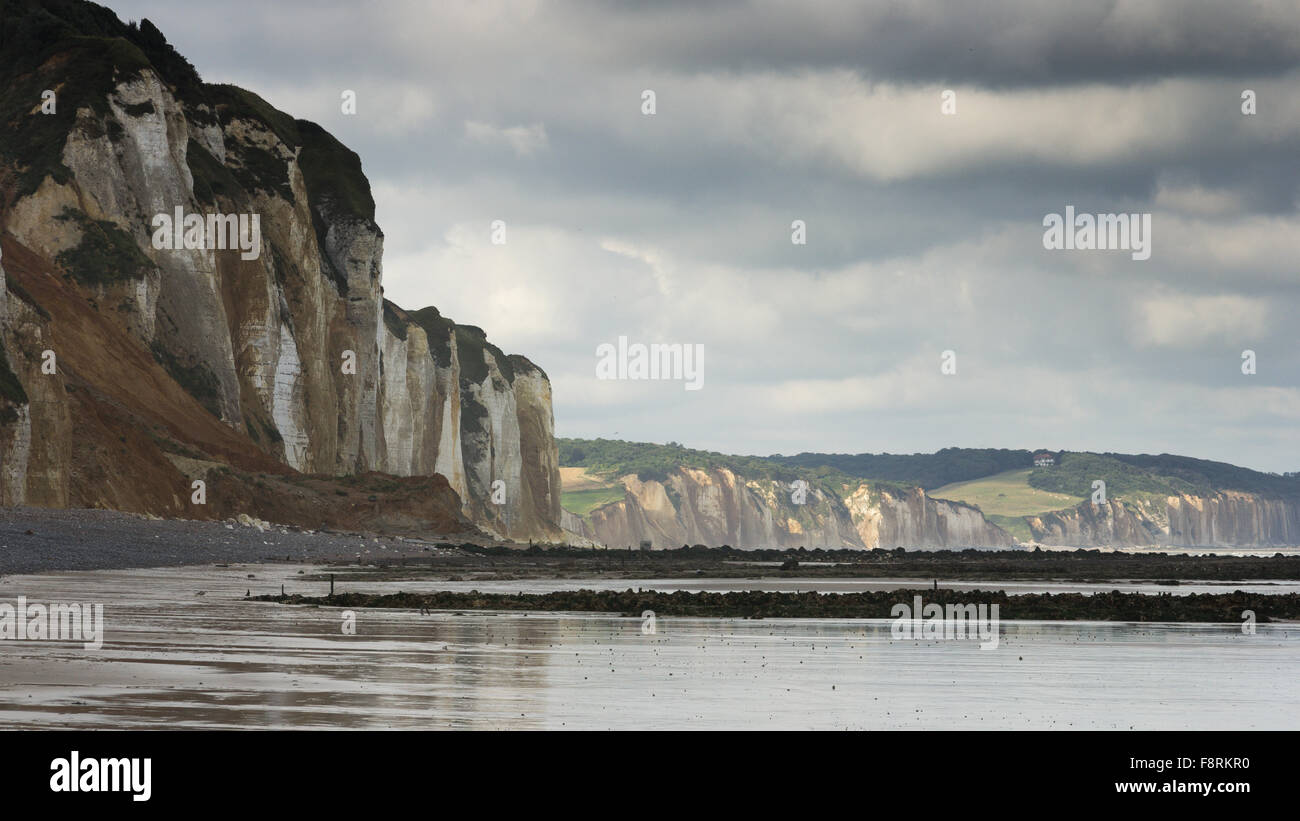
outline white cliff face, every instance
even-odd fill
[[[434,472],[446,476],[451,486],[463,500],[467,498],[468,492],[461,439],[460,420],[460,389],[458,368],[449,367],[436,369],[438,395],[443,398],[437,424],[438,432]]]
[[[493,347],[476,344],[462,350],[454,327],[442,320],[424,325],[391,303],[381,323],[381,374],[378,396],[381,412],[382,470],[399,475],[442,474],[462,498],[464,514],[498,538],[556,540],[560,535],[558,451],[554,443],[550,388],[544,374],[522,358],[510,357],[504,368]],[[482,375],[477,382],[465,374]]]
[[[196,123],[192,120],[187,120],[188,137],[197,142],[222,165],[226,164],[227,160],[224,137],[221,127],[215,122]],[[215,114],[209,106],[203,105],[196,108],[206,118],[215,119]]]
[[[977,508],[929,497],[920,487],[902,490],[862,483],[846,500],[862,542],[868,547],[890,549],[896,547],[935,549],[952,549],[1002,547],[1013,547],[1016,541],[1001,528],[988,522]]]
[[[189,130],[182,107],[152,71],[145,71],[137,78],[119,84],[108,102],[120,133],[89,126],[72,131],[64,148],[63,162],[75,174],[80,208],[93,219],[110,219],[134,239],[159,268],[126,292],[135,297],[136,330],[147,345],[157,338],[182,358],[196,360],[214,377],[218,391],[215,400],[222,419],[235,427],[243,423],[229,325],[212,250],[154,249],[152,218],[159,214],[173,215],[178,206],[186,213],[205,213],[195,198],[193,180],[186,158]],[[127,113],[126,106],[148,106],[152,111]],[[88,108],[79,113],[79,121],[93,119],[93,113]]]
[[[846,507],[838,498],[815,487],[809,490],[805,504],[794,504],[789,486],[768,479],[747,481],[725,468],[703,469],[685,467],[672,470],[664,480],[642,480],[632,474],[619,479],[627,492],[625,499],[597,508],[584,518],[567,515],[565,529],[611,547],[629,547],[649,540],[654,548],[673,548],[685,544],[728,545],[742,549],[796,547],[862,547]]]
[[[1166,537],[1155,523],[1118,500],[1111,499],[1107,503],[1095,506],[1088,503],[1066,510],[1026,518],[1035,541],[1050,545],[1075,546],[1093,545],[1102,546],[1154,545],[1162,543]]]
[[[533,526],[529,523],[541,521],[559,523],[561,516],[560,498],[561,488],[558,448],[555,441],[551,386],[544,372],[514,356],[513,361],[514,380],[513,385],[518,415],[520,466],[519,510],[516,518],[520,534]]]
[[[385,330],[382,352],[383,378],[379,396],[383,419],[382,434],[384,444],[383,471],[399,475],[426,475],[434,472],[437,450],[437,426],[445,403],[440,395],[435,363],[430,354],[425,331],[418,326],[408,325],[404,340]]]
[[[306,458],[311,443],[302,423],[302,396],[298,386],[302,371],[296,345],[287,325],[280,326],[279,354],[273,391],[273,420],[283,442],[285,459],[289,466],[301,470],[306,466]]]
[[[260,214],[263,251],[256,260],[245,261],[229,251],[222,256],[223,289],[234,311],[234,348],[240,352],[241,391],[245,402],[270,416],[287,449],[292,438],[298,453],[289,464],[307,473],[336,473],[340,429],[354,429],[355,404],[339,400],[349,378],[342,374],[342,351],[353,348],[355,335],[331,320],[342,310],[333,287],[323,276],[303,176],[291,149],[278,142],[273,133],[252,120],[233,119],[225,129],[232,143],[264,148],[274,156],[284,156],[291,200],[261,190],[238,210]],[[285,382],[280,369],[298,370],[289,402],[277,410],[276,386]]]
[[[861,542],[868,548],[877,548],[882,546],[881,533],[884,528],[880,500],[880,494],[876,493],[873,500],[872,488],[869,484],[863,483],[846,497],[845,502],[855,526]]]
[[[809,488],[804,504],[793,504],[790,487],[771,480],[744,480],[725,468],[702,470],[684,467],[671,471],[665,481],[643,481],[632,475],[621,478],[627,498],[598,508],[583,518],[567,514],[565,529],[612,547],[634,546],[647,539],[657,548],[686,544],[727,545],[743,549],[800,547],[813,548],[924,548],[1011,547],[1015,541],[1001,529],[987,522],[977,509],[930,498],[918,487],[906,492],[876,488],[865,482],[841,498],[816,487]]]
[[[521,451],[519,437],[518,411],[514,394],[492,355],[485,350],[481,353],[489,372],[482,382],[462,382],[462,452],[466,459],[465,467],[470,491],[469,498],[480,500],[478,518],[485,520],[492,531],[504,538],[513,531],[520,512]],[[465,405],[473,406],[471,423],[466,424]]]
[[[373,222],[341,218],[329,226],[322,250],[334,268],[346,278],[347,294],[342,298],[343,319],[355,338],[356,377],[343,383],[342,388],[346,427],[339,447],[336,470],[343,473],[376,468],[384,461],[380,453],[381,428],[378,418],[379,360],[382,343],[382,297],[380,292],[382,236]]]
[[[1180,495],[1145,503],[1112,499],[1101,505],[1085,503],[1069,509],[1027,518],[1034,539],[1044,544],[1064,546],[1084,546],[1237,547],[1295,546],[1300,543],[1300,503],[1283,499],[1272,499],[1237,491],[1222,491],[1206,496]]]
[[[390,333],[385,334],[382,350],[383,374],[381,393],[384,408],[383,419],[383,433],[386,449],[383,468],[386,472],[395,473],[409,471],[414,461],[415,443],[411,396],[408,386],[411,378],[408,353],[410,336],[408,330],[408,337],[405,341]]]
[[[1300,544],[1300,504],[1279,499],[1266,499],[1244,492],[1226,491],[1206,497],[1181,496],[1168,498],[1165,503],[1170,544],[1191,546],[1212,545],[1290,546]]]

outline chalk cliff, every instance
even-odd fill
[[[749,480],[725,468],[677,467],[660,480],[619,477],[625,498],[599,506],[582,516],[564,510],[562,524],[565,531],[611,547],[629,547],[649,540],[654,548],[678,547],[683,544],[728,545],[740,548],[779,548],[784,547],[949,549],[1014,547],[1018,540],[972,505],[930,497],[922,488],[859,480],[831,491],[811,485],[803,505],[792,502],[792,485],[767,479]],[[1024,517],[1034,544],[1077,547],[1267,547],[1300,545],[1300,502],[1226,489],[1206,495],[1186,494],[1138,499],[1112,499],[1102,506],[1085,503],[1064,510]]]
[[[505,355],[476,327],[455,324],[432,308],[408,312],[383,299],[382,235],[359,157],[314,123],[293,119],[243,88],[205,84],[147,20],[131,27],[92,3],[62,1],[5,4],[3,70],[12,80],[0,99],[0,263],[6,267],[0,299],[0,503],[106,507],[203,518],[204,510],[186,507],[190,472],[177,467],[178,458],[250,471],[352,476],[374,471],[403,476],[442,474],[467,520],[501,537],[548,539],[559,535],[559,484],[549,382],[544,372],[523,357]],[[175,215],[258,215],[257,252],[205,247],[156,248],[157,215]]]
[[[1182,494],[1145,502],[1110,500],[1105,504],[1085,503],[1066,510],[1026,518],[1034,539],[1042,544],[1080,546],[1252,547],[1289,546],[1300,544],[1300,504],[1292,500],[1268,498],[1255,494],[1236,491],[1221,491],[1205,496]]]
[[[1010,547],[1015,541],[1002,529],[986,521],[977,508],[930,498],[920,488],[902,489],[864,481],[841,495],[810,484],[802,505],[793,501],[794,486],[769,479],[747,480],[726,468],[703,469],[682,467],[670,471],[665,480],[641,480],[636,475],[621,476],[625,499],[600,506],[582,518],[566,511],[565,529],[611,547],[636,546],[647,540],[656,548],[678,547],[683,544],[728,545],[742,549],[791,547],[822,548],[933,548]]]
[[[979,509],[962,503],[933,499],[918,487],[904,489],[863,483],[847,497],[847,504],[862,542],[869,547],[889,548],[899,546],[930,549],[961,549],[969,547],[1012,547],[1016,542],[1005,530],[987,521]]]

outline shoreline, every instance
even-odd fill
[[[0,575],[89,570],[140,569],[234,563],[256,564],[315,563],[339,567],[341,578],[458,580],[535,578],[608,579],[633,578],[784,578],[864,579],[909,577],[955,581],[1062,581],[1090,583],[1136,580],[1173,586],[1192,581],[1300,580],[1300,553],[1249,554],[1212,552],[1118,551],[1095,548],[1036,550],[949,549],[945,550],[775,549],[744,550],[701,546],[656,551],[528,546],[453,534],[429,534],[417,537],[304,529],[245,519],[241,522],[167,519],[119,511],[23,507],[0,509]]]

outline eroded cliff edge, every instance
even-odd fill
[[[1155,500],[1129,501],[1111,500],[1103,504],[1084,503],[1066,510],[1026,518],[1035,541],[1046,545],[1211,547],[1259,547],[1292,546],[1300,544],[1300,505],[1291,500],[1267,498],[1258,494],[1227,490],[1207,495],[1178,494]]]
[[[769,478],[747,479],[724,467],[704,468],[679,467],[669,471],[663,479],[642,479],[633,474],[618,478],[626,497],[595,508],[582,517],[565,510],[564,527],[573,533],[611,547],[636,546],[648,540],[654,548],[678,547],[684,544],[729,545],[742,549],[800,547],[812,548],[925,548],[1010,547],[1016,542],[1005,530],[987,521],[979,510],[968,505],[931,498],[920,488],[861,481],[834,491],[810,482],[797,503],[793,484]]]
[[[118,509],[207,519],[222,507],[193,505],[189,481],[228,467],[229,475],[442,476],[429,490],[442,521],[452,512],[501,538],[546,540],[559,536],[559,484],[550,387],[545,373],[524,357],[504,355],[478,327],[455,324],[432,308],[409,312],[383,299],[383,234],[374,221],[374,205],[359,157],[314,123],[294,119],[242,88],[206,84],[148,21],[129,26],[93,3],[6,3],[0,36],[7,87],[0,98],[0,484],[0,503]],[[182,214],[259,215],[260,246],[254,259],[236,249],[154,247],[155,217]]]

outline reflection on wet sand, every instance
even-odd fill
[[[1300,728],[1300,630],[1294,625],[1261,625],[1253,637],[1232,626],[1095,623],[1003,623],[999,649],[982,651],[974,642],[893,640],[888,621],[681,619],[660,616],[655,635],[642,634],[640,619],[581,614],[447,613],[359,610],[355,636],[342,633],[342,611],[241,601],[246,592],[323,592],[293,564],[65,573],[0,578],[0,600],[103,602],[107,631],[102,651],[89,652],[70,642],[0,642],[0,727],[581,728],[1190,728]]]

